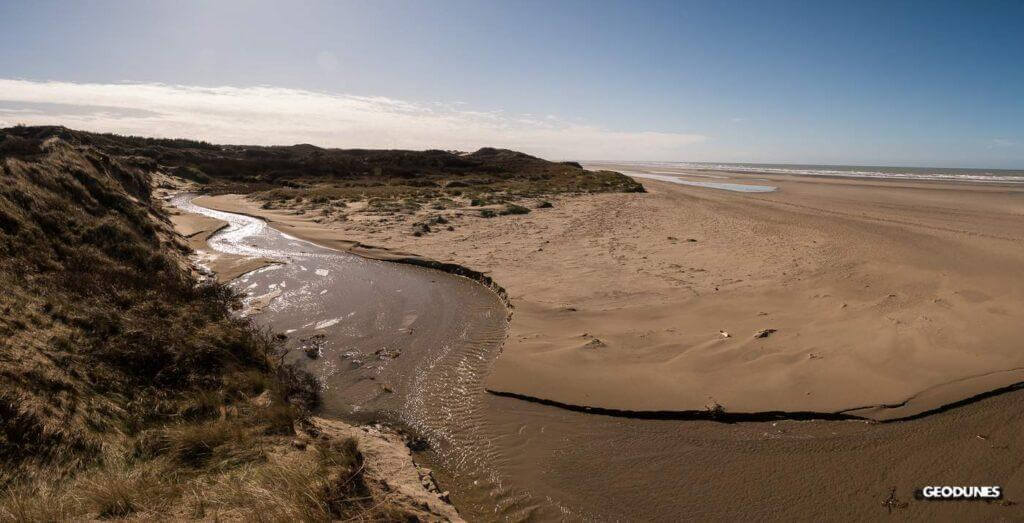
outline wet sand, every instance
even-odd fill
[[[1014,520],[1024,517],[1024,443],[1019,435],[1024,428],[1024,391],[1017,391],[925,418],[884,424],[849,421],[788,421],[725,424],[706,421],[666,421],[629,419],[579,413],[493,396],[488,401],[489,432],[485,436],[493,447],[512,449],[497,466],[506,475],[529,487],[537,497],[508,506],[523,508],[537,520],[656,521],[875,521],[887,517],[924,521],[981,520]],[[996,501],[922,501],[914,498],[914,491],[926,485],[1001,485],[1006,497]],[[486,498],[472,513],[455,499],[464,515],[487,514]],[[896,501],[891,508],[884,504],[894,489]],[[451,485],[452,478],[440,477]]]
[[[913,519],[966,517],[1003,518],[1019,516],[1019,493],[1024,491],[1021,439],[1016,437],[1024,427],[1020,406],[1024,392],[1013,392],[917,420],[888,424],[847,421],[786,421],[726,424],[704,421],[641,420],[586,414],[485,394],[475,379],[454,387],[448,373],[464,368],[486,373],[486,366],[465,365],[489,358],[485,352],[463,358],[436,361],[430,371],[447,370],[427,379],[433,392],[421,395],[421,404],[440,409],[436,424],[424,426],[435,449],[421,457],[438,461],[436,472],[464,516],[471,520],[537,519],[666,520],[692,519],[723,520],[747,517],[778,520],[835,518],[867,520],[885,516],[890,511]],[[1002,484],[1007,499],[991,503],[978,502],[938,503],[913,500],[913,490],[927,484]],[[884,505],[894,487],[896,502]],[[445,401],[437,401],[437,394],[447,394]],[[470,401],[471,409],[455,406]]]

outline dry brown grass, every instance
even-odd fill
[[[191,518],[257,521],[327,521],[341,519],[381,520],[375,515],[383,510],[371,500],[362,479],[361,457],[353,441],[319,441],[306,451],[293,448],[282,438],[247,439],[248,453],[262,455],[263,459],[234,463],[228,466],[207,455],[198,467],[180,465],[181,456],[170,450],[168,455],[145,459],[125,458],[116,462],[84,471],[71,480],[58,485],[50,482],[38,482],[9,489],[0,499],[0,519],[19,521],[48,521],[78,519],[187,519]],[[185,444],[211,443],[220,448],[227,444],[218,436],[192,433]],[[244,446],[236,441],[231,445]]]
[[[0,520],[31,521],[136,518],[199,518],[280,521],[364,518],[370,509],[362,483],[359,451],[350,443],[319,440],[305,451],[291,445],[296,429],[316,399],[313,378],[281,364],[273,337],[229,315],[234,296],[221,285],[198,285],[182,268],[184,249],[172,233],[160,205],[150,200],[148,174],[137,167],[148,163],[114,156],[92,148],[29,136],[35,130],[0,130],[0,286],[0,432]]]

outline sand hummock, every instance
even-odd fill
[[[506,289],[514,311],[508,340],[486,385],[491,390],[566,404],[627,411],[705,412],[713,404],[728,413],[842,413],[882,420],[910,416],[1024,380],[1024,349],[1021,345],[1024,279],[1024,187],[758,176],[780,189],[769,193],[739,193],[643,179],[647,194],[599,194],[550,198],[553,208],[534,209],[528,214],[487,219],[468,213],[452,221],[453,230],[439,229],[420,236],[360,219],[319,224],[312,215],[265,209],[243,197],[228,195],[199,199],[202,206],[263,216],[285,233],[348,251],[358,244],[368,256],[405,252],[482,271]],[[735,174],[729,179],[741,184],[747,176]]]

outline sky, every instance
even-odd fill
[[[508,147],[553,159],[685,161],[1024,168],[1024,2],[788,1],[655,2],[555,1],[215,1],[87,1],[67,2],[0,0],[0,124],[61,124],[72,128],[153,136],[198,138],[221,143],[279,144],[310,143],[322,146],[473,150],[482,146]]]

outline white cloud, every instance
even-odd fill
[[[1017,145],[1014,141],[1006,139],[1000,138],[996,138],[991,141],[989,148],[996,147],[1013,147]]]
[[[506,147],[554,159],[656,159],[684,157],[687,146],[707,140],[700,134],[614,131],[597,126],[566,122],[551,115],[541,117],[509,115],[499,111],[473,111],[460,109],[461,103],[421,104],[386,98],[323,93],[275,87],[204,87],[155,84],[96,84],[0,79],[0,126],[22,123],[31,125],[58,124],[77,129],[163,137],[186,137],[224,143],[263,145],[305,143],[331,147],[362,148],[454,149],[473,150],[483,146]]]

